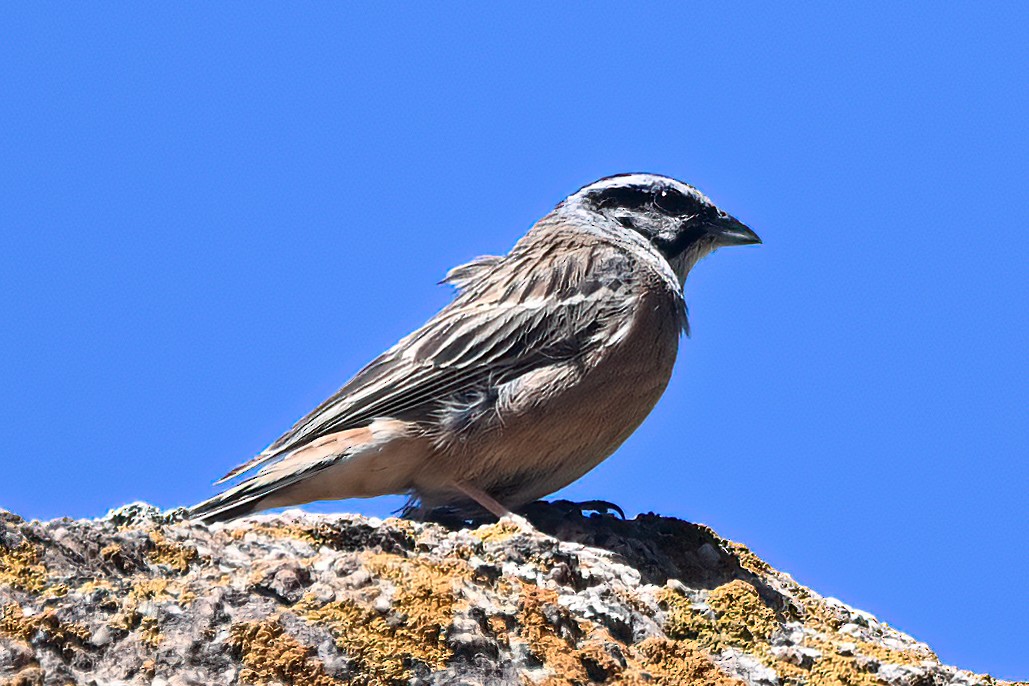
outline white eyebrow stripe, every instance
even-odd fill
[[[630,174],[605,178],[590,184],[582,188],[567,200],[579,199],[589,193],[611,188],[634,187],[646,187],[669,186],[706,204],[713,204],[709,198],[696,188],[676,179],[655,174],[639,173]]]

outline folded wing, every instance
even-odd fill
[[[485,383],[498,384],[540,367],[575,358],[603,344],[605,328],[625,319],[616,317],[627,305],[625,275],[631,273],[625,253],[602,241],[583,246],[581,238],[572,245],[553,240],[542,247],[529,245],[501,258],[484,258],[452,272],[460,292],[454,301],[421,327],[365,367],[351,380],[256,457],[228,473],[223,481],[293,452],[329,434],[366,426],[377,418],[388,417],[428,423],[449,396]]]

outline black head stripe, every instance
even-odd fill
[[[601,189],[590,194],[590,199],[597,209],[623,208],[628,209],[641,209],[653,203],[653,189],[643,186],[616,186]]]
[[[617,186],[605,188],[592,192],[589,197],[596,209],[624,209],[631,210],[654,209],[670,216],[679,216],[696,215],[702,211],[700,200],[671,187],[655,188],[651,186],[633,185],[635,186]]]

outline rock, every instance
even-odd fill
[[[185,520],[183,511],[164,512],[144,503],[132,503],[96,520],[30,522],[0,510],[0,684],[295,684],[299,686],[424,684],[547,685],[704,683],[717,686],[801,684],[906,685],[952,684],[994,686],[995,680],[941,664],[926,645],[837,600],[822,597],[706,527],[648,514],[629,521],[601,515],[586,517],[573,508],[534,504],[529,517],[535,529],[509,522],[456,530],[406,520],[308,514],[298,510],[211,526]]]

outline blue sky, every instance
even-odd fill
[[[840,597],[929,642],[946,662],[1004,677],[1028,678],[1029,558],[1027,384],[1027,182],[1025,4],[780,3],[745,6],[577,4],[512,6],[377,4],[373,11],[340,4],[176,3],[162,5],[7,3],[2,8],[0,131],[0,414],[3,418],[1,505],[28,517],[95,516],[135,498],[173,508],[211,495],[210,481],[263,447],[375,355],[430,316],[451,294],[434,283],[452,266],[480,254],[502,252],[566,194],[599,177],[622,171],[655,170],[692,182],[760,233],[764,246],[722,250],[699,265],[686,286],[694,337],[684,342],[673,382],[651,417],[615,456],[560,495],[617,501],[631,513],[653,511],[710,524],[824,594]],[[316,507],[386,515],[400,500],[385,498]]]

